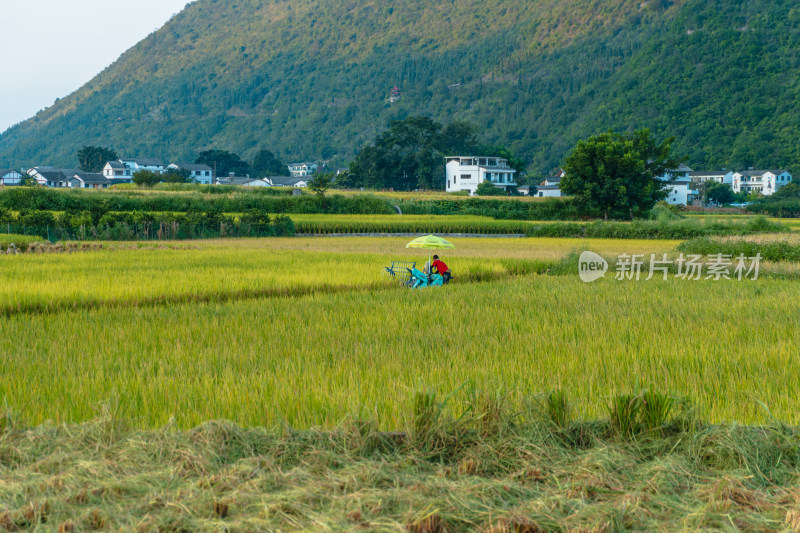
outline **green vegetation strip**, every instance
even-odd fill
[[[614,531],[693,530],[796,531],[800,525],[797,502],[800,497],[800,431],[777,423],[766,427],[712,426],[697,423],[689,413],[663,408],[675,399],[654,393],[613,398],[606,419],[588,423],[562,418],[561,395],[551,394],[512,411],[500,395],[478,395],[457,420],[442,412],[442,399],[418,394],[411,415],[416,424],[407,432],[382,432],[369,421],[354,419],[333,430],[309,430],[245,428],[224,421],[208,422],[185,432],[169,427],[151,431],[135,431],[112,415],[77,426],[18,428],[12,424],[0,425],[0,530],[258,531],[383,530],[434,533],[453,531],[496,533],[559,531],[609,532]],[[620,421],[621,412],[629,412],[637,400],[636,416],[625,419],[639,424],[631,433]],[[647,430],[646,419],[657,422]]]
[[[460,215],[414,215],[392,216],[370,215],[292,215],[296,233],[301,234],[392,233],[446,233],[481,234],[520,234],[533,237],[570,238],[651,239],[686,239],[711,235],[745,235],[772,232],[788,232],[789,228],[776,221],[771,221],[761,217],[723,221],[711,219],[639,220],[631,222],[598,221],[592,222],[560,222],[496,220],[487,217]]]
[[[682,252],[707,256],[721,254],[735,258],[743,254],[746,257],[754,257],[758,254],[766,261],[777,261],[800,262],[800,242],[795,238],[773,238],[769,240],[731,239],[717,239],[705,237],[690,240],[679,245],[677,249]]]

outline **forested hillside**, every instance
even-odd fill
[[[800,7],[787,0],[716,1],[624,0],[467,0],[380,2],[373,0],[197,0],[78,91],[0,136],[0,167],[42,164],[75,165],[77,149],[86,143],[114,147],[119,154],[192,160],[199,151],[213,147],[251,156],[260,148],[268,148],[284,159],[331,159],[333,164],[343,164],[393,119],[424,113],[443,123],[464,119],[481,127],[485,142],[506,145],[531,163],[532,172],[545,172],[559,164],[578,138],[603,130],[650,127],[657,135],[676,135],[676,150],[689,156],[692,166],[790,166],[800,161],[796,130],[800,116]],[[402,91],[400,102],[388,103],[389,91],[396,84]]]

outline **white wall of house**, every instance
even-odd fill
[[[552,185],[546,185],[537,187],[536,197],[562,197],[563,195],[560,189],[560,187]]]
[[[252,187],[269,187],[272,185],[263,179],[254,179],[244,184],[243,185],[243,186]]]
[[[4,173],[0,177],[0,184],[7,185],[17,185],[21,182],[22,176],[18,171],[12,171]]]
[[[737,193],[742,192],[748,193],[757,192],[765,196],[772,195],[778,190],[792,181],[792,177],[790,173],[786,171],[744,171],[740,172],[734,172],[732,176],[732,185],[733,191]]]
[[[112,162],[107,162],[103,169],[102,173],[106,178],[111,179],[130,178],[132,177],[132,173],[130,169],[126,167],[122,168],[114,168],[111,163]]]
[[[474,195],[479,184],[485,181],[489,181],[498,187],[505,189],[516,186],[515,179],[515,170],[509,167],[506,160],[494,157],[470,157],[458,157],[446,158],[445,172],[446,182],[446,191],[450,192],[463,191],[469,191],[469,195]]]
[[[705,183],[711,181],[724,184],[733,185],[733,176],[734,172],[730,171],[721,171],[719,172],[692,172],[688,175],[692,181]]]
[[[214,182],[213,171],[209,168],[207,169],[193,169],[189,170],[189,178],[196,183],[206,185],[212,185]],[[178,164],[172,163],[166,167],[166,170],[179,170],[185,167]]]
[[[685,181],[671,181],[667,187],[668,194],[665,200],[669,205],[688,205],[697,197],[697,192],[691,189],[691,182]]]
[[[213,179],[211,171],[190,171],[190,178],[194,181],[200,184],[209,185],[213,184]]]

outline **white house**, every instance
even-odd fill
[[[545,178],[536,189],[535,197],[562,197],[563,195],[560,188],[560,183],[565,174],[566,173],[560,168],[555,175]]]
[[[720,171],[693,171],[689,172],[689,177],[693,183],[699,182],[703,183],[711,181],[728,185],[732,185],[733,181],[733,171],[725,171],[724,169]]]
[[[563,195],[560,189],[560,185],[539,185],[536,190],[536,197],[562,197]]]
[[[214,183],[215,179],[213,171],[209,165],[202,164],[176,163],[172,163],[166,167],[166,171],[173,170],[181,170],[188,171],[190,179],[199,184],[210,185]]]
[[[166,171],[162,161],[158,159],[148,158],[133,158],[131,159],[123,159],[107,162],[103,169],[102,174],[114,183],[131,183],[133,174],[138,171],[143,170],[147,170],[158,174],[162,174]]]
[[[115,183],[132,183],[132,170],[119,161],[108,161],[102,171],[103,176]]]
[[[292,177],[304,177],[312,175],[317,172],[318,166],[314,163],[303,162],[301,163],[292,163],[288,165],[288,168]]]
[[[698,195],[697,191],[693,189],[691,174],[694,170],[682,163],[678,168],[666,171],[664,175],[656,177],[659,179],[668,182],[666,202],[671,205],[688,205],[694,201]]]
[[[479,183],[489,182],[505,190],[516,185],[514,180],[516,171],[508,165],[508,160],[496,157],[474,156],[455,156],[445,157],[446,192],[469,191],[470,195],[474,195]]]
[[[22,175],[18,171],[11,169],[0,169],[0,186],[13,186],[20,185],[22,179]]]
[[[113,182],[101,173],[78,172],[68,179],[69,188],[84,188],[97,189],[108,188]]]
[[[38,166],[27,170],[27,174],[37,182],[41,186],[57,188],[64,188],[69,187],[69,179],[81,171],[77,169],[63,169],[50,166]]]
[[[748,193],[753,192],[758,192],[765,196],[771,195],[785,185],[791,182],[792,178],[791,174],[787,171],[783,170],[750,170],[732,173],[732,188],[735,193],[744,192]]]
[[[696,199],[698,195],[697,191],[693,189],[691,181],[681,180],[674,180],[669,182],[668,190],[668,195],[665,199],[666,202],[671,205],[688,205]]]

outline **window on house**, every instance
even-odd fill
[[[470,175],[466,174],[468,175],[461,175],[461,179],[464,180],[468,180],[470,179]]]

